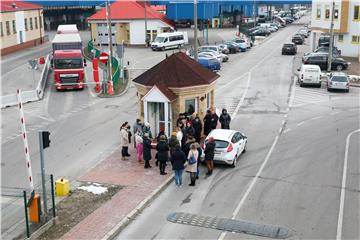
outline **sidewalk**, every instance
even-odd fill
[[[144,202],[151,200],[157,195],[154,193],[163,190],[172,179],[171,163],[167,165],[166,170],[168,174],[163,176],[159,174],[159,169],[155,165],[155,151],[151,152],[153,158],[150,162],[152,168],[148,169],[144,169],[144,163],[139,163],[136,159],[136,153],[132,145],[129,149],[131,156],[128,160],[121,160],[121,149],[119,148],[113,153],[84,175],[77,180],[83,181],[121,185],[124,188],[111,198],[112,199],[96,210],[62,237],[61,239],[101,239],[115,233],[118,228],[125,227],[119,222],[127,222],[128,215],[141,210],[139,204],[145,206]]]

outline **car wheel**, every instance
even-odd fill
[[[237,155],[236,155],[231,166],[233,168],[235,168],[237,164]]]
[[[247,150],[247,140],[244,147],[244,148],[242,152],[243,153],[245,153]]]
[[[301,80],[299,83],[300,87],[303,87],[303,84]]]
[[[332,90],[328,87],[327,86],[327,91],[330,92]]]
[[[162,51],[165,51],[165,47],[162,47]]]
[[[349,91],[349,89],[347,89],[344,91],[348,93]]]
[[[343,70],[343,66],[341,65],[337,65],[336,68],[337,71],[342,71]]]
[[[320,82],[317,87],[320,88],[321,88],[321,82]]]

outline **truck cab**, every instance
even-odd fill
[[[84,89],[84,66],[86,66],[83,56],[82,51],[77,49],[72,50],[55,50],[53,54],[52,65],[54,73],[54,78],[55,86],[57,90],[66,89]]]

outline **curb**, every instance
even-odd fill
[[[166,179],[164,183],[162,184],[156,189],[146,198],[141,202],[138,205],[135,209],[134,209],[125,217],[112,229],[101,239],[103,240],[111,240],[115,238],[128,224],[130,224],[135,217],[142,212],[143,209],[158,196],[158,194],[162,192],[173,180],[173,176],[171,176]]]
[[[352,87],[356,87],[360,88],[360,83],[351,83],[350,81],[350,86]]]

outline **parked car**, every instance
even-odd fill
[[[301,36],[297,34],[292,37],[292,42],[296,44],[302,45],[304,42],[304,38]]]
[[[294,22],[294,19],[292,17],[286,16],[282,18],[286,21],[287,24]]]
[[[305,57],[315,53],[324,53],[328,54],[329,52],[329,47],[319,47],[312,52],[304,53],[304,57],[302,58],[306,58]],[[338,47],[333,47],[333,56],[336,58],[340,56],[341,55],[341,51],[336,48]]]
[[[327,89],[328,91],[336,89],[340,90],[344,90],[347,92],[349,92],[349,85],[350,81],[348,76],[345,73],[341,72],[335,72],[330,74],[327,84]]]
[[[242,43],[246,44],[247,49],[248,48],[251,48],[252,46],[251,41],[249,39],[245,38],[239,38],[232,40],[237,43]]]
[[[330,41],[330,35],[326,34],[322,34],[323,35],[320,35],[318,42],[318,44],[319,48],[321,46],[325,46],[329,47]]]
[[[206,46],[201,46],[199,47],[199,51],[208,50],[217,51],[215,52],[222,53],[218,46],[214,45],[204,45]]]
[[[296,44],[292,43],[285,43],[282,48],[282,55],[286,55],[290,54],[292,55],[296,55],[297,52],[297,48]]]
[[[238,159],[242,153],[246,152],[246,150],[248,139],[245,135],[240,132],[235,130],[223,129],[213,129],[204,141],[205,145],[203,143],[202,148],[204,149],[208,140],[211,136],[215,141],[215,151],[214,162],[229,165],[232,167],[236,167]]]
[[[210,57],[210,58],[214,57],[218,59],[220,63],[221,62],[227,62],[228,60],[228,56],[226,55],[213,50],[207,49],[200,49],[198,54],[199,58],[201,56],[206,57]]]
[[[328,54],[322,53],[324,54],[319,54],[321,53],[317,54],[313,54],[309,56],[305,59],[304,64],[308,64],[317,65],[322,69],[320,70],[327,70],[328,64]],[[341,71],[347,69],[350,64],[350,63],[341,58],[334,58],[333,60],[332,58],[331,69],[334,70]]]
[[[198,57],[198,63],[202,65],[204,67],[214,71],[217,71],[221,69],[221,67],[220,63],[217,58],[200,57]]]
[[[151,44],[152,51],[161,50],[163,51],[170,48],[180,48],[186,44],[188,43],[188,39],[187,32],[171,32],[167,33],[164,33],[158,34],[154,41]]]
[[[298,80],[300,87],[304,86],[305,85],[315,85],[320,88],[321,86],[321,70],[319,66],[317,65],[302,65],[300,69],[298,69],[299,71],[299,76]]]
[[[236,44],[232,42],[225,42],[224,45],[226,45],[229,50],[230,55],[231,54],[236,54],[234,53],[240,52],[240,50]]]
[[[304,36],[306,38],[307,38],[309,34],[307,29],[299,29],[298,32],[298,34],[300,34]]]
[[[248,49],[247,48],[246,44],[242,43],[238,43],[233,41],[228,41],[224,43],[231,43],[236,46],[239,50],[239,51],[244,52]]]
[[[228,45],[224,44],[219,44],[218,47],[221,51],[223,54],[229,54],[230,53],[230,49],[229,49]]]
[[[249,33],[249,36],[268,36],[272,33],[270,31],[266,29],[261,28],[259,29],[258,29]]]

